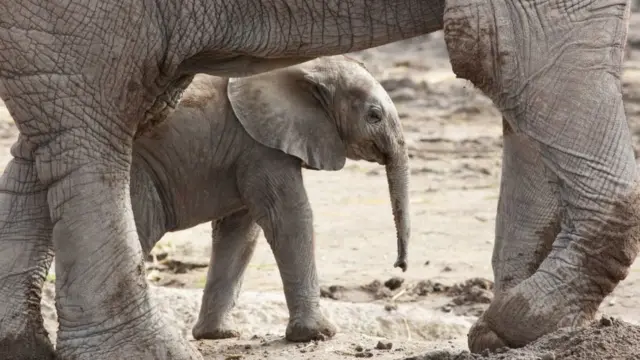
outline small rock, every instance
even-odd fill
[[[359,352],[355,354],[355,357],[360,358],[368,358],[373,357],[373,353],[369,352],[370,351],[367,351],[363,352]]]
[[[442,307],[442,311],[446,313],[448,313],[452,311],[452,307],[448,305],[446,305]]]
[[[161,274],[158,270],[154,269],[150,271],[149,271],[147,275],[147,280],[154,282],[156,282],[162,279],[162,275]]]
[[[384,283],[385,286],[391,290],[395,290],[399,288],[403,284],[404,280],[403,278],[399,277],[392,277]]]
[[[430,265],[430,261],[428,260],[423,264],[426,266]]]
[[[443,270],[443,272],[450,272],[454,270],[449,266],[445,266]]]
[[[440,283],[435,283],[433,286],[433,292],[443,292],[447,290],[447,287],[444,285]]]
[[[551,352],[547,352],[549,353],[544,354],[539,358],[542,360],[555,360],[556,358],[555,353]]]
[[[246,344],[244,348],[247,350],[252,349],[252,345],[250,344]]]
[[[383,343],[382,341],[378,341],[377,346],[376,344],[376,349],[381,350],[391,350],[393,345],[391,342],[389,342]]]
[[[600,319],[600,325],[605,326],[612,326],[613,324],[613,322],[611,318],[604,316]]]
[[[397,304],[393,303],[389,303],[384,305],[384,309],[389,312],[397,310],[398,308]]]
[[[355,347],[355,351],[357,352],[361,352],[365,349],[360,345],[358,345]]]

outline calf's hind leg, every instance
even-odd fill
[[[234,328],[230,317],[230,313],[236,303],[241,287],[244,273],[253,255],[260,228],[251,217],[246,209],[216,221],[212,221],[212,251],[208,273],[198,319],[196,324],[192,330],[192,334],[195,339],[219,339],[235,337],[239,336],[239,332]]]
[[[51,238],[52,227],[47,202],[47,189],[37,179],[32,151],[23,139],[19,138],[18,142],[11,148],[12,158],[0,179],[0,359],[43,360],[54,358],[54,350],[45,330],[40,306],[42,286],[53,257]]]

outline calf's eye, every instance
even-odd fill
[[[382,111],[381,113],[380,109],[374,108],[370,108],[368,112],[368,116],[367,118],[370,123],[376,123],[381,121],[382,119]]]

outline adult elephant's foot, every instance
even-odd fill
[[[90,335],[82,336],[87,329],[78,329],[74,331],[65,330],[58,333],[57,354],[60,359],[69,360],[137,359],[144,360],[202,360],[201,354],[184,338],[174,329],[168,326],[160,314],[149,313],[140,317],[133,323],[121,324],[114,328],[106,328],[96,332],[99,327],[92,328]]]
[[[17,331],[11,329],[11,327],[1,329],[6,333],[0,334],[0,358],[8,360],[54,360],[55,356],[54,349],[44,328],[40,325],[30,324],[32,325],[26,325],[21,329]]]
[[[470,350],[477,353],[487,349],[496,349],[503,346],[521,347],[561,327],[580,327],[593,320],[598,309],[602,302],[627,275],[630,267],[637,256],[640,245],[640,188],[635,184],[630,187],[631,191],[605,213],[600,215],[603,222],[589,224],[591,228],[584,227],[584,235],[560,233],[551,252],[533,275],[512,288],[496,295],[494,301],[469,332],[468,341]],[[568,237],[572,239],[565,247]],[[566,229],[575,227],[562,226]]]
[[[286,329],[286,340],[294,342],[307,342],[317,340],[326,340],[332,337],[336,334],[337,330],[334,324],[318,311],[315,314],[291,318]]]
[[[530,278],[495,299],[487,310],[471,328],[468,334],[468,345],[471,352],[479,353],[487,349],[493,351],[502,347],[521,347],[548,333],[552,332],[561,327],[576,327],[581,326],[592,320],[600,302],[593,299],[586,301],[581,301],[574,296],[567,297],[567,284],[553,283],[558,288],[550,293],[543,294],[538,286],[541,281],[550,281],[544,278],[543,273],[537,273]],[[548,283],[540,283],[544,286],[549,286]],[[591,297],[584,293],[583,297]]]
[[[192,330],[192,334],[195,340],[206,339],[212,340],[225,339],[239,337],[240,333],[236,328],[231,320],[227,316],[223,321],[210,321],[207,319],[199,318]]]

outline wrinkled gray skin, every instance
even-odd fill
[[[408,156],[396,108],[382,86],[357,62],[340,56],[324,58],[257,76],[228,79],[198,74],[185,92],[178,107],[165,121],[138,138],[134,144],[131,174],[131,198],[136,225],[143,252],[147,253],[166,232],[181,230],[212,220],[212,255],[200,313],[192,335],[197,339],[220,339],[239,335],[228,317],[240,291],[244,272],[251,258],[261,227],[274,253],[281,275],[290,316],[285,338],[292,341],[306,341],[323,339],[335,335],[336,328],[319,310],[319,287],[315,266],[312,213],[302,179],[301,166],[322,170],[339,170],[344,166],[346,158],[376,162],[386,165],[391,200],[398,230],[398,266],[406,268],[406,251],[410,229],[408,213]]]
[[[201,357],[176,332],[165,326],[148,294],[129,194],[132,143],[136,132],[163,120],[195,72],[236,77],[294,64],[319,56],[355,51],[443,29],[454,72],[490,96],[502,112],[505,126],[504,160],[493,263],[497,292],[494,301],[468,334],[472,351],[503,346],[521,346],[561,326],[579,326],[592,317],[601,302],[625,276],[638,251],[640,216],[636,166],[621,96],[620,74],[628,22],[629,0],[294,0],[96,1],[86,0],[43,2],[7,0],[0,2],[0,92],[21,133],[12,151],[13,158],[0,180],[0,355],[7,359],[48,359],[54,354],[42,324],[39,302],[42,283],[52,255],[56,253],[56,304],[60,323],[56,353],[64,359],[196,359]]]

